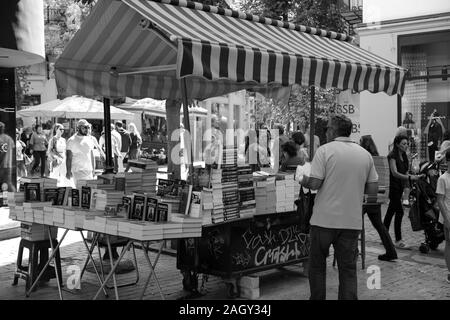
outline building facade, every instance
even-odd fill
[[[388,143],[393,139],[397,127],[401,125],[407,127],[410,140],[411,151],[418,154],[420,161],[433,159],[435,150],[439,147],[444,132],[450,129],[450,80],[447,75],[450,64],[450,2],[443,0],[417,1],[398,0],[394,1],[380,0],[364,0],[363,9],[363,23],[359,25],[357,29],[361,47],[408,69],[409,73],[406,78],[405,91],[403,97],[395,96],[391,97],[381,93],[375,94],[364,92],[360,94],[360,117],[361,135],[371,134],[374,138],[381,155],[386,155],[388,151]]]

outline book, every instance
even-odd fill
[[[57,198],[56,205],[64,206],[68,204],[69,193],[71,192],[71,188],[69,187],[59,187],[61,188],[57,188],[58,192]]]
[[[71,190],[71,203],[72,207],[80,207],[81,202],[80,199],[80,190],[75,188]]]
[[[81,192],[81,207],[85,209],[90,209],[91,203],[91,187],[83,186],[82,185]]]
[[[181,188],[181,195],[180,193],[181,198],[180,203],[179,212],[184,214],[187,215],[189,214],[190,207],[192,196],[192,192],[193,186],[189,184],[183,184]]]
[[[122,203],[117,205],[117,215],[121,217],[129,219],[132,206],[132,198],[128,196],[124,196],[123,198],[122,196]]]
[[[57,205],[58,195],[58,188],[45,188],[44,191],[44,201],[47,202],[52,202],[53,205]]]
[[[24,183],[25,197],[25,202],[30,202],[41,201],[40,184],[41,183],[26,182],[28,183]]]
[[[146,196],[142,195],[137,194],[139,195],[134,195],[132,208],[129,219],[133,220],[144,220],[145,210]]]
[[[147,221],[156,221],[156,212],[158,204],[158,199],[154,197],[147,197],[145,208],[145,213],[144,220]]]
[[[163,222],[168,220],[168,216],[170,211],[171,211],[171,205],[167,203],[163,203],[159,202],[157,207],[156,214],[156,222]]]

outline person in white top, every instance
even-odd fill
[[[47,154],[50,164],[50,177],[58,180],[57,187],[70,186],[70,182],[66,179],[66,140],[62,136],[64,129],[63,124],[56,123],[53,128],[52,132],[52,136],[49,141],[48,147]]]
[[[311,219],[310,240],[311,244],[310,251],[309,281],[312,300],[321,300],[326,298],[326,260],[332,243],[334,248],[339,270],[339,288],[338,299],[357,299],[357,275],[356,268],[358,237],[362,227],[362,212],[363,198],[365,193],[376,198],[378,176],[375,169],[372,156],[358,144],[353,142],[350,138],[352,123],[348,117],[339,114],[331,116],[328,123],[326,134],[328,143],[318,148],[311,165],[311,176],[303,176],[300,182],[303,186],[318,191],[315,200]]]
[[[121,147],[121,138],[120,134],[116,131],[115,132],[115,128],[113,124],[111,124],[111,153],[114,160],[114,173],[118,173],[118,161],[122,159],[122,156],[120,151]],[[104,129],[99,140],[99,145],[101,149],[106,154],[105,135]]]
[[[24,158],[24,153],[26,146],[24,142],[20,139],[21,135],[19,130],[17,128],[16,130],[16,151],[17,171],[17,179],[28,176],[27,175],[27,173]]]
[[[67,152],[66,150],[67,157],[66,163],[67,171],[66,176],[68,180],[73,177],[75,186],[79,180],[94,179],[94,174],[95,166],[93,152],[95,146],[90,136],[88,136],[88,129],[89,123],[84,119],[80,119],[77,124],[77,133],[67,140]]]
[[[444,219],[444,229],[445,245],[444,256],[448,272],[446,279],[447,283],[450,283],[450,167],[449,165],[447,171],[438,178],[437,187],[436,189],[437,199],[440,211]],[[447,151],[445,156],[447,163],[450,162],[450,151]]]

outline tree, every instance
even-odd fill
[[[339,32],[343,32],[345,26],[343,21],[339,16],[336,10],[333,10],[337,4],[337,0],[243,0],[240,5],[241,10],[270,18],[323,29],[331,30]],[[306,87],[302,87],[298,85],[294,85],[287,103],[282,101],[278,101],[271,99],[256,105],[257,109],[256,117],[257,121],[282,123],[289,129],[289,124],[296,123],[302,115],[309,115],[310,105],[310,89]],[[318,119],[324,118],[328,110],[334,104],[336,89],[326,89],[316,88],[316,115]]]

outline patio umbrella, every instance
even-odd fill
[[[104,119],[104,108],[103,103],[95,100],[79,96],[72,96],[61,100],[57,99],[16,112],[19,116],[26,117],[52,117],[74,119],[78,119],[82,118],[87,119]],[[115,120],[133,120],[133,114],[127,111],[111,106],[111,118]]]
[[[146,98],[131,102],[133,103],[128,102],[117,106],[118,108],[129,111],[139,111],[145,113],[143,114],[154,116],[166,118],[167,114],[166,113],[165,100],[158,100],[150,98]],[[207,111],[205,108],[194,106],[189,107],[189,114],[198,117],[207,117]],[[183,111],[181,107],[180,113]]]

